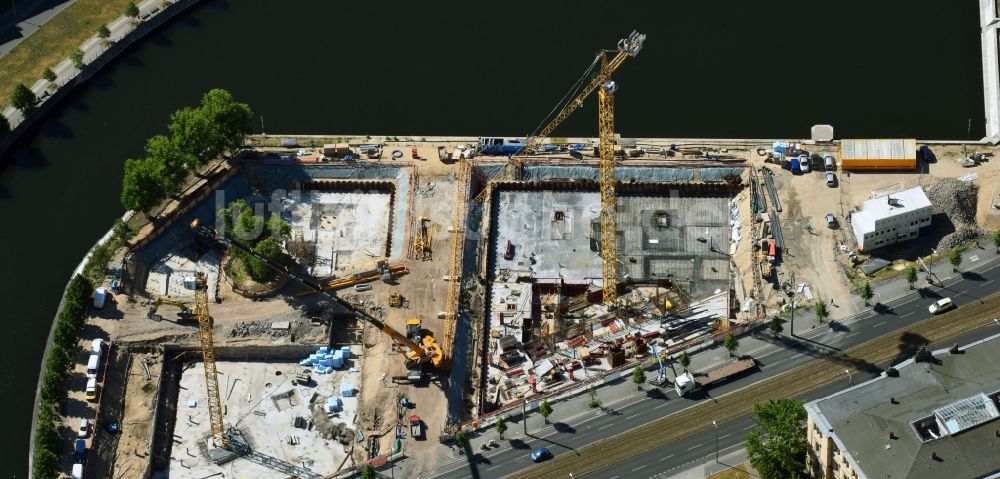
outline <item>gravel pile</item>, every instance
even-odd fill
[[[976,184],[955,179],[945,179],[928,188],[926,192],[929,199],[933,205],[934,214],[943,213],[949,217],[955,228],[954,232],[943,237],[938,244],[938,249],[950,249],[983,236],[983,231],[977,226],[975,221],[979,188]]]

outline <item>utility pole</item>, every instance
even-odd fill
[[[790,329],[790,334],[793,338],[795,336],[794,327],[794,319],[796,307],[795,302],[796,287],[795,284],[795,275],[794,270],[791,274],[791,306]]]
[[[717,423],[713,419],[712,423],[714,427],[715,431],[715,458],[717,463],[720,463],[719,456],[719,438],[718,427]]]
[[[527,399],[525,398],[523,399],[522,400],[522,422],[524,434],[527,435],[528,433],[527,428],[527,424],[526,407]]]

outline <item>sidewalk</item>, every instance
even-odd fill
[[[711,457],[694,467],[680,471],[669,471],[661,473],[653,477],[661,478],[686,479],[704,479],[739,466],[743,465],[752,477],[761,477],[749,464],[747,453],[744,448],[740,447],[730,452],[721,452],[718,463]],[[732,477],[745,477],[745,475],[735,475]]]
[[[0,24],[3,29],[0,33],[0,59],[55,16],[74,2],[74,0],[38,0],[40,1],[15,3],[18,15],[12,9],[0,17],[4,20]]]

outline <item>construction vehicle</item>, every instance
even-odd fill
[[[653,386],[662,387],[668,384],[666,373],[666,368],[662,358],[657,349],[653,341],[652,340],[649,344],[652,353],[658,362],[659,368],[657,377],[649,381]]]
[[[688,394],[696,391],[701,390],[725,381],[755,368],[756,364],[755,360],[751,358],[743,358],[736,361],[725,364],[701,373],[692,373],[686,371],[675,378],[675,389],[679,396],[683,397]]]
[[[163,297],[159,297],[151,304],[149,309],[147,312],[147,318],[156,321],[163,321],[165,318],[157,313],[160,306],[165,304],[177,307],[181,310],[177,314],[180,321],[187,321],[194,320],[194,314],[188,309],[188,302]]]
[[[405,347],[406,367],[411,369],[428,364],[436,368],[441,368],[445,364],[441,349],[433,336],[427,335],[423,336],[420,344],[410,339],[382,321],[361,310],[326,289],[314,280],[289,270],[287,266],[280,265],[243,244],[237,241],[232,241],[223,236],[216,236],[214,231],[200,225],[200,220],[196,219],[189,225],[201,239],[214,246],[234,247],[254,257],[273,269],[285,274],[305,287],[310,288],[346,309],[349,314],[362,321],[367,322]]]
[[[417,438],[422,435],[422,431],[421,420],[419,416],[415,415],[409,416],[410,430],[410,436],[413,438]]]
[[[388,306],[393,307],[402,308],[404,304],[404,299],[402,295],[397,291],[391,291],[388,295]]]
[[[432,259],[432,250],[431,246],[432,238],[428,225],[429,219],[425,216],[418,216],[415,228],[416,232],[412,248],[414,258],[424,261],[428,261]]]
[[[381,259],[376,265],[376,269],[354,274],[350,277],[332,279],[322,285],[322,289],[330,291],[334,291],[380,280],[390,282],[403,275],[409,272],[405,265],[399,264],[391,264]],[[304,296],[314,294],[318,291],[311,287],[306,287],[298,292],[296,296]]]
[[[422,331],[421,320],[416,318],[412,318],[407,320],[406,325],[407,337],[413,341],[418,343],[422,341]]]

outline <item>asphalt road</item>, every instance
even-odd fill
[[[862,314],[852,323],[813,330],[794,339],[783,337],[770,339],[776,346],[758,352],[755,356],[761,366],[759,371],[710,389],[704,397],[680,398],[671,390],[658,390],[647,385],[646,390],[606,408],[586,413],[566,422],[557,422],[524,438],[501,442],[501,446],[488,451],[467,451],[466,457],[472,459],[445,467],[427,476],[433,478],[493,478],[511,475],[532,464],[528,454],[543,445],[557,456],[575,453],[578,448],[621,433],[694,405],[698,401],[725,394],[792,369],[832,351],[843,350],[906,327],[928,317],[928,305],[941,297],[951,297],[957,307],[969,304],[1000,290],[1000,268],[994,263],[979,271],[973,271],[920,290]],[[655,477],[715,455],[715,430],[706,431],[645,453],[628,461],[607,467],[588,477]],[[748,416],[719,425],[720,449],[738,447],[751,423]],[[1000,326],[983,328],[956,340],[962,344],[1000,332]],[[846,373],[844,382],[828,385],[801,399],[807,400],[827,395],[847,385]],[[911,355],[910,347],[902,345],[900,357],[892,362],[898,362]],[[852,374],[854,382],[868,379],[861,372]],[[706,418],[706,428],[712,428],[711,418]]]

